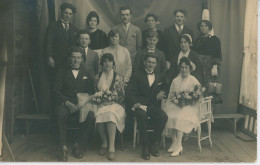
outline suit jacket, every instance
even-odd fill
[[[156,73],[155,74],[155,78],[154,82],[150,88],[149,84],[147,74],[145,70],[135,72],[132,76],[126,90],[126,105],[129,108],[125,108],[130,111],[134,104],[139,103],[143,105],[150,106],[160,106],[160,101],[157,101],[156,97],[159,92],[166,89],[165,82],[165,77],[160,74]]]
[[[76,41],[75,37],[77,30],[77,29],[73,24],[69,23],[69,30],[66,32],[62,24],[61,20],[57,20],[59,21],[54,22],[49,25],[47,29],[46,44],[46,55],[47,57],[51,57],[54,59],[56,68],[60,68],[65,66],[69,63],[67,63],[67,58],[68,50],[71,46],[75,45]]]
[[[155,51],[156,52],[148,52],[148,48],[147,47],[138,51],[136,56],[135,58],[135,62],[133,71],[136,72],[139,70],[143,70],[145,69],[144,66],[144,59],[146,55],[151,54],[152,54],[157,57],[157,65],[155,69],[155,72],[162,74],[165,74],[166,72],[166,61],[164,53],[160,50],[156,48]]]
[[[129,50],[131,58],[132,66],[134,63],[135,56],[137,52],[142,46],[142,34],[140,28],[130,23],[128,30],[128,33],[126,34],[122,26],[122,24],[119,24],[113,27],[112,29],[118,30],[120,34],[120,45],[127,48]]]
[[[84,67],[80,67],[77,78],[75,79],[71,69],[72,68],[68,67],[63,69],[58,70],[57,74],[56,75],[53,89],[53,93],[55,98],[56,105],[58,105],[67,101],[69,101],[75,104],[77,104],[78,100],[77,99],[77,93],[85,93],[94,94],[94,82],[92,77],[85,71]]]
[[[191,76],[192,74],[201,84],[202,82],[203,75],[202,70],[202,65],[198,54],[191,50],[190,51],[190,52],[188,56],[188,57],[192,63],[193,62],[196,66],[196,69],[195,70],[191,72]],[[178,58],[180,51],[176,56],[175,55],[173,60],[172,58],[171,65],[169,71],[169,76],[170,82],[175,78],[177,77],[179,73]]]
[[[164,37],[166,45],[165,52],[167,61],[172,61],[172,58],[181,50],[180,47],[180,38],[182,34],[189,34],[193,39],[193,34],[192,30],[191,30],[184,25],[181,34],[179,34],[174,23],[174,25],[171,26],[165,29],[164,33]]]
[[[99,59],[98,54],[94,51],[89,48],[88,49],[87,54],[88,55],[84,54],[84,59],[83,64],[87,72],[90,73],[93,78],[97,73],[98,75]]]

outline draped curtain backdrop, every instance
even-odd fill
[[[244,53],[243,64],[241,81],[240,92],[240,98],[239,103],[251,108],[255,110],[257,110],[257,35],[257,22],[258,24],[257,9],[258,5],[255,4],[257,4],[257,0],[247,0],[246,5],[245,16],[244,43]]]
[[[221,41],[222,53],[221,80],[223,84],[223,97],[224,103],[216,106],[215,113],[236,113],[238,104],[241,74],[242,61],[243,53],[243,40],[245,4],[246,0],[208,0],[208,7],[210,12],[211,20],[213,24],[214,30],[215,35],[218,36]]]
[[[187,18],[186,25],[194,31],[195,38],[197,38],[199,34],[196,25],[201,20],[202,8],[202,4],[203,0],[127,0],[54,0],[55,8],[55,16],[58,20],[60,12],[59,7],[62,2],[69,2],[76,6],[77,10],[78,11],[74,17],[73,23],[80,28],[85,28],[86,24],[85,22],[87,14],[91,11],[97,11],[100,17],[100,23],[99,28],[106,32],[108,32],[112,27],[120,22],[119,11],[120,6],[125,5],[129,5],[133,11],[133,18],[132,22],[143,30],[146,28],[144,21],[145,15],[151,12],[158,15],[160,23],[158,28],[162,30],[173,24],[173,11],[176,9],[182,8],[186,9],[188,13]],[[236,113],[239,97],[239,93],[242,61],[243,49],[243,36],[245,1],[243,0],[208,0],[208,8],[210,12],[211,20],[214,27],[215,35],[219,37],[221,41],[222,51],[223,56],[222,71],[223,92],[224,103],[218,106],[215,113]],[[39,22],[42,28],[46,27],[46,18],[48,18],[48,11],[44,0],[37,0],[42,3],[41,8],[39,5]],[[45,98],[47,97],[41,97],[45,99],[39,101],[41,105],[47,105]],[[40,36],[44,35],[44,31],[40,31]],[[40,45],[43,43],[40,40]]]

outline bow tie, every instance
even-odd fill
[[[80,69],[78,68],[71,68],[72,70],[73,72],[73,70],[78,71]]]
[[[149,48],[148,46],[148,52],[155,52],[155,48]]]
[[[153,72],[149,72],[151,73],[147,72],[147,75],[153,75],[155,73]]]

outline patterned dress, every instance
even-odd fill
[[[207,90],[210,82],[216,83],[220,83],[219,78],[221,74],[220,68],[221,64],[222,57],[221,50],[221,45],[220,41],[216,36],[212,36],[204,37],[200,36],[202,37],[197,38],[192,49],[197,53],[199,54],[200,60],[202,64],[203,77],[202,86],[206,87]],[[213,93],[209,93],[206,89],[205,95],[213,95],[213,99],[212,102],[215,103],[221,103],[222,101],[220,94]],[[212,76],[211,72],[213,65],[218,65],[218,76]]]

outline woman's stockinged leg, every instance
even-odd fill
[[[177,131],[177,146],[175,147],[180,148],[178,147],[182,146],[182,142],[183,132],[178,130]]]
[[[106,126],[105,128],[106,123],[97,123],[96,125],[101,138],[102,142],[101,148],[107,148],[108,146],[107,135]]]
[[[108,122],[107,125],[107,130],[109,142],[109,152],[115,152],[115,144],[116,128],[116,124],[112,122]]]

